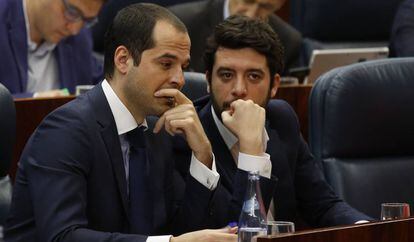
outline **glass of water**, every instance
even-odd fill
[[[238,242],[253,242],[257,241],[257,236],[266,235],[267,235],[267,232],[265,228],[260,227],[256,228],[249,227],[245,227],[243,228],[239,228],[238,233]]]
[[[398,219],[409,218],[410,216],[410,208],[409,204],[405,203],[385,203],[381,204],[381,220],[389,220]]]
[[[283,221],[267,221],[266,224],[267,230],[267,234],[270,235],[277,235],[281,234],[294,233],[295,231],[295,226],[293,222]]]

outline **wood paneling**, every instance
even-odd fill
[[[270,236],[262,238],[258,238],[257,242],[414,242],[414,218],[408,219],[364,224],[340,227],[330,228],[299,232],[293,234],[276,237],[274,236]]]

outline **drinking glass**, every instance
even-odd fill
[[[294,233],[295,231],[295,226],[293,222],[283,221],[267,221],[266,224],[267,230],[267,234],[270,235],[277,235],[281,234]]]
[[[381,206],[381,220],[389,220],[398,219],[409,218],[410,216],[410,208],[409,204],[405,203],[382,203]]]

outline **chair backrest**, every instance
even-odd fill
[[[208,94],[207,89],[207,81],[204,73],[190,72],[185,72],[184,74],[184,78],[186,82],[182,89],[182,91],[187,97],[193,101]]]
[[[327,179],[339,196],[356,208],[375,218],[380,217],[380,203],[385,202],[408,202],[413,206],[414,200],[414,58],[390,59],[361,63],[332,70],[318,79],[312,90],[309,102],[310,132],[310,145],[315,157],[322,162]]]
[[[290,21],[304,36],[321,41],[375,41],[388,40],[394,16],[398,5],[402,0],[344,0],[291,0],[291,8]]]
[[[8,176],[8,172],[12,161],[12,152],[16,137],[16,118],[14,102],[12,97],[9,91],[0,83],[0,226],[4,223],[9,207],[11,199],[11,184],[10,180]]]

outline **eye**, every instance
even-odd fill
[[[261,74],[257,73],[249,73],[248,75],[248,79],[251,81],[259,81],[263,79],[263,76]]]
[[[230,72],[223,72],[219,73],[220,78],[224,80],[231,80],[233,76],[234,75]]]
[[[172,65],[172,63],[168,61],[164,61],[160,62],[160,63],[164,70],[165,69],[170,69]]]

